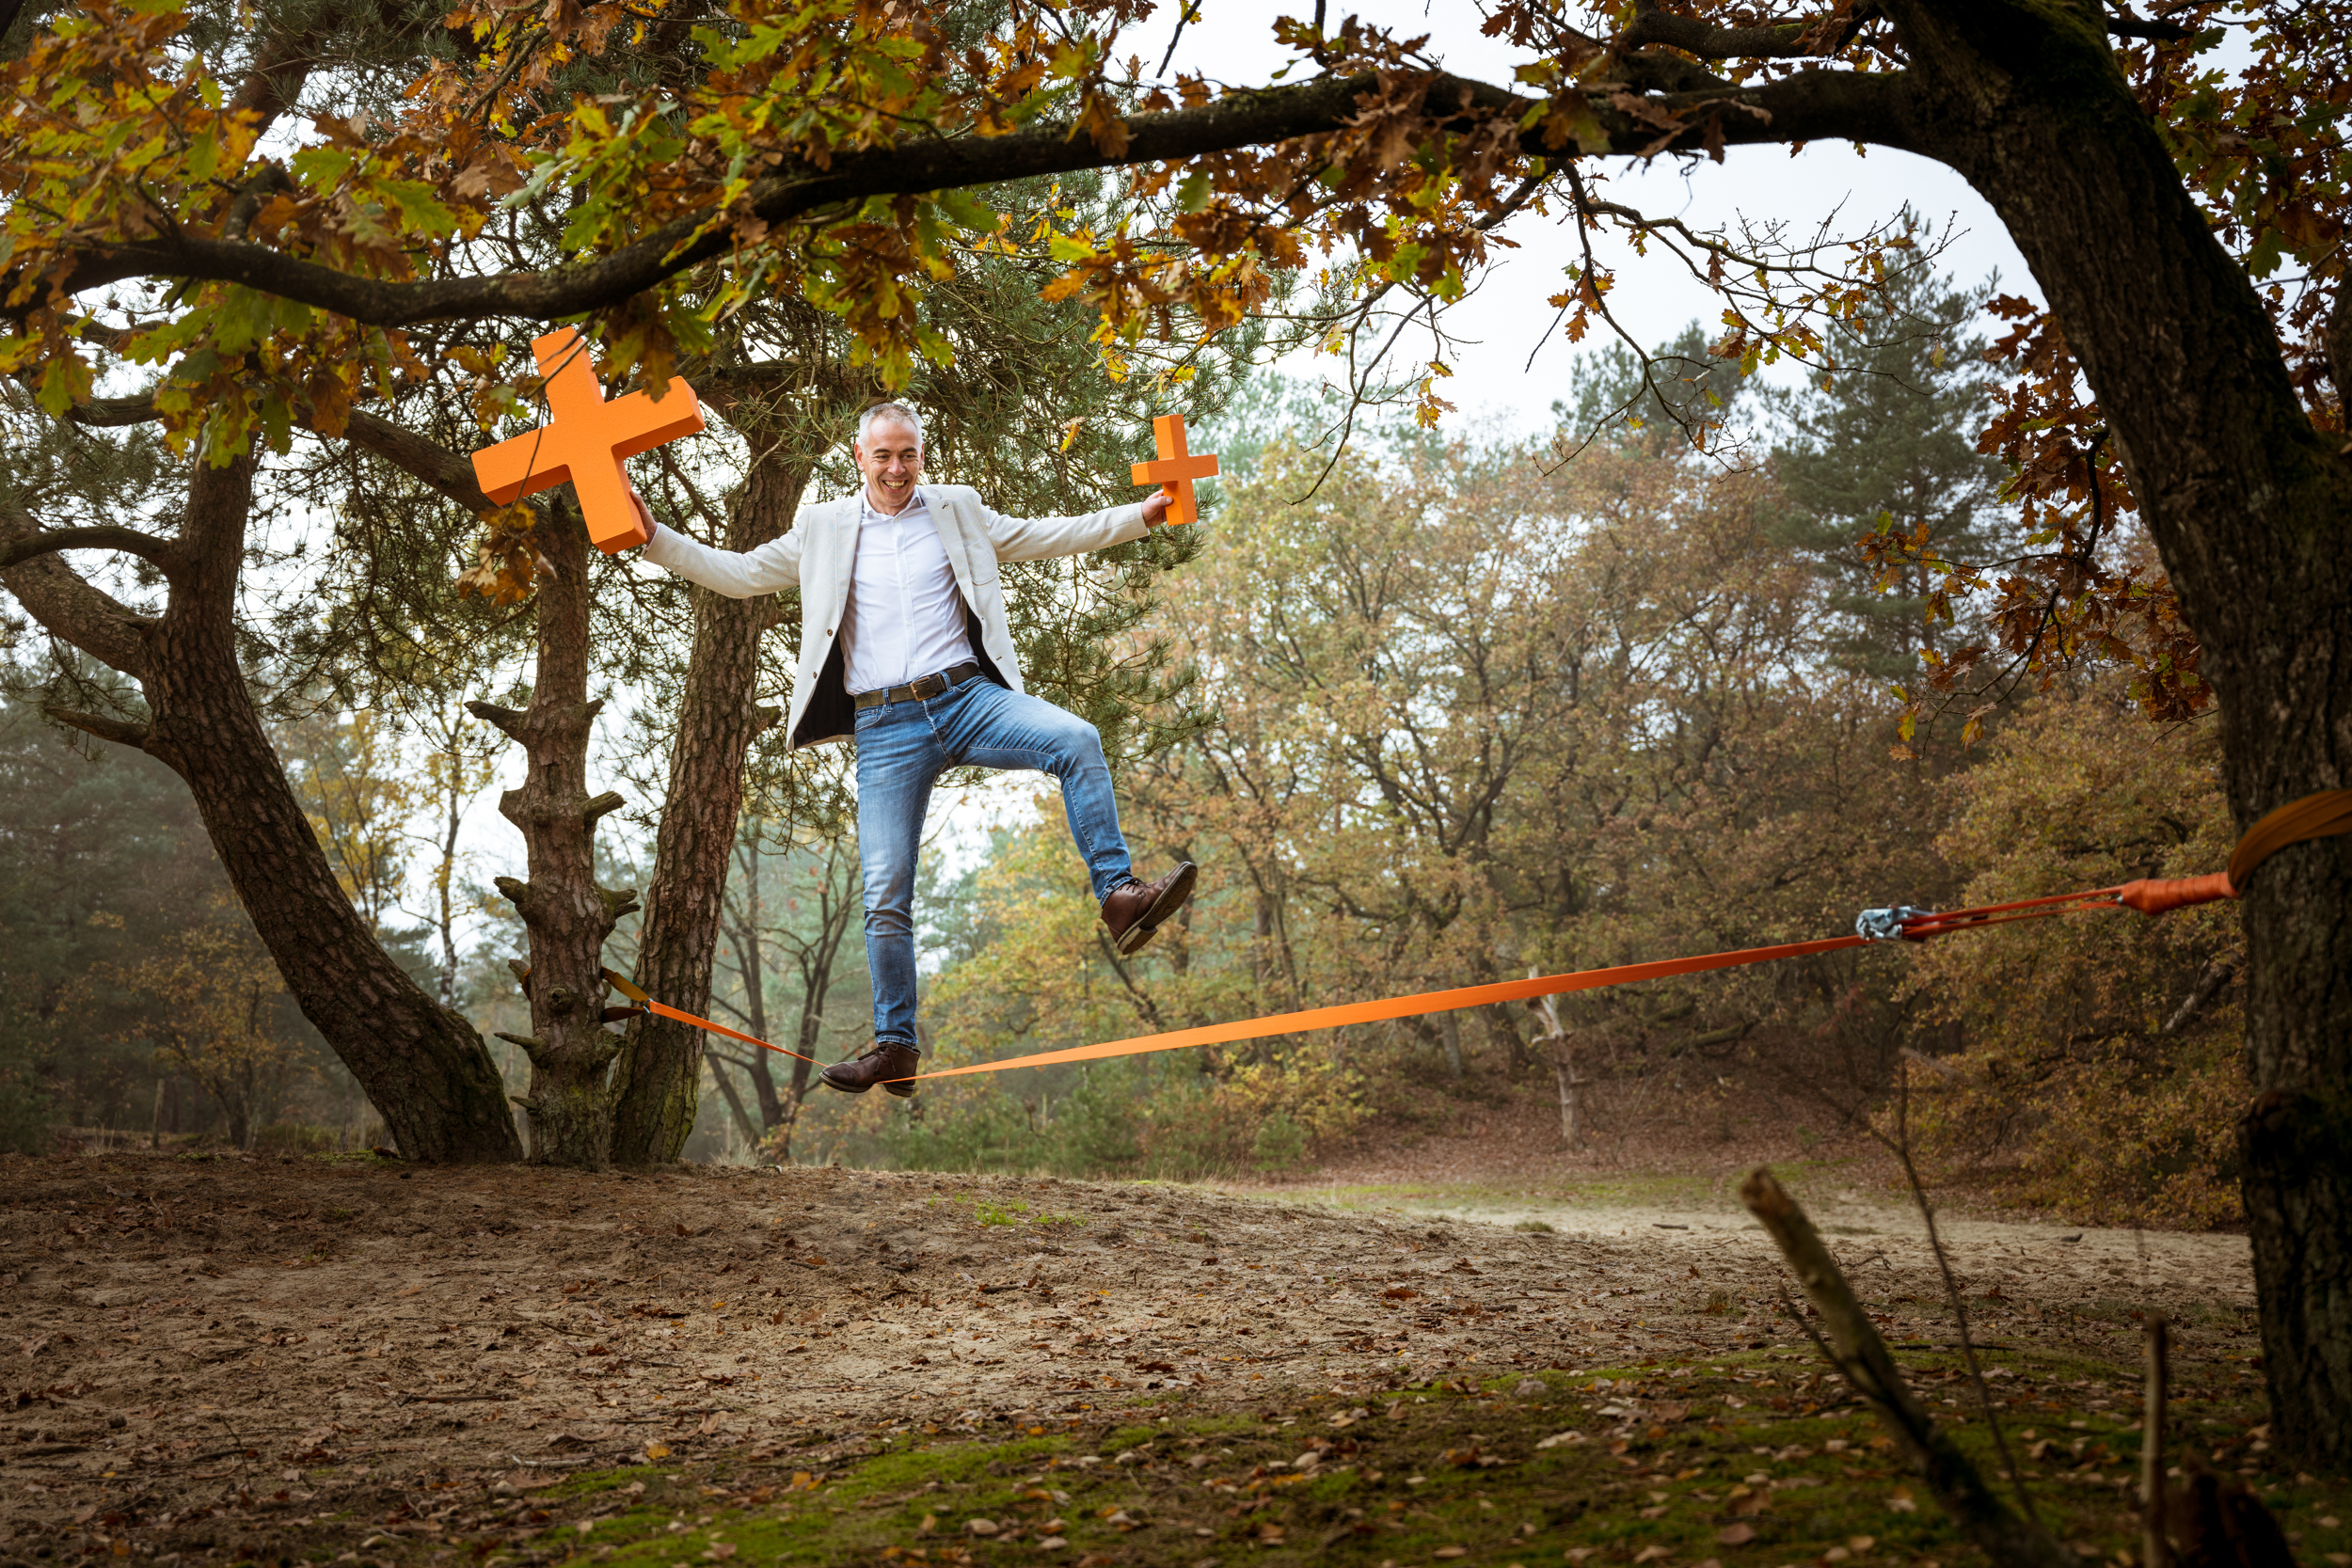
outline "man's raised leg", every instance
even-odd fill
[[[1198,872],[1186,862],[1151,883],[1136,879],[1120,825],[1114,789],[1097,729],[1084,720],[1037,697],[1014,693],[987,682],[974,681],[960,689],[940,715],[942,732],[954,762],[997,768],[1040,770],[1054,775],[1059,783],[1072,838],[1087,863],[1093,890],[1115,948],[1123,956],[1138,951],[1190,896]]]

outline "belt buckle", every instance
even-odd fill
[[[920,700],[928,700],[939,694],[947,689],[947,683],[942,674],[932,673],[917,678],[910,684],[909,689],[914,697]]]

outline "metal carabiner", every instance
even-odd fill
[[[1869,909],[1861,911],[1855,923],[1855,934],[1868,942],[1880,942],[1907,938],[1906,923],[1915,919],[1932,918],[1938,911],[1913,906],[1895,906],[1890,908]]]

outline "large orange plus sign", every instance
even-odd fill
[[[1197,479],[1216,476],[1220,471],[1216,454],[1189,454],[1183,416],[1173,415],[1155,418],[1153,425],[1158,460],[1131,466],[1134,483],[1161,485],[1172,498],[1164,521],[1171,525],[1190,524],[1199,520],[1194,483]]]
[[[471,454],[480,487],[500,505],[567,482],[574,485],[592,543],[608,554],[646,543],[648,536],[630,499],[622,460],[705,427],[695,393],[681,380],[672,378],[660,404],[644,390],[607,402],[590,361],[587,346],[576,328],[565,327],[535,339],[533,346],[550,412],[548,424]]]

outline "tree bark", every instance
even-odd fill
[[[46,627],[140,681],[151,714],[145,726],[83,722],[84,715],[56,714],[61,721],[146,750],[185,780],[225,872],[300,1008],[360,1083],[403,1156],[426,1163],[513,1162],[520,1153],[496,1068],[476,1032],[462,1016],[435,1003],[384,951],[343,892],[271,745],[237,659],[233,616],[256,466],[249,457],[216,468],[199,462],[191,478],[182,533],[168,570],[169,595],[161,619],[140,617],[83,581],[53,555],[8,571],[6,585]]]
[[[698,587],[691,589],[696,626],[633,979],[650,995],[685,1011],[707,1014],[727,871],[742,799],[743,767],[751,743],[774,719],[754,706],[759,640],[773,622],[777,602],[773,597],[730,599]],[[675,1161],[694,1123],[703,1051],[702,1033],[691,1026],[648,1013],[630,1022],[616,1082],[612,1159],[628,1167]],[[746,551],[779,537],[790,528],[811,471],[809,462],[774,441],[747,475],[728,520],[726,549]]]
[[[2243,269],[2217,244],[2105,43],[2093,6],[1926,3],[1888,5],[1915,65],[1922,149],[1962,172],[1998,211],[2045,292],[2108,420],[2159,550],[2201,641],[2219,705],[2229,800],[2242,828],[2273,807],[2352,779],[2352,467],[2299,407],[2268,319]],[[2279,1446],[2308,1464],[2352,1467],[2352,840],[2339,837],[2298,845],[2269,861],[2241,894],[2248,949],[2247,1049],[2254,1099],[2241,1124],[2244,1184]]]
[[[525,838],[529,880],[497,878],[497,888],[515,904],[526,927],[531,958],[525,990],[532,1008],[532,1034],[501,1037],[524,1050],[533,1069],[528,1095],[516,1099],[529,1115],[531,1163],[597,1170],[611,1158],[616,1089],[608,1073],[622,1042],[602,1026],[602,952],[619,917],[637,907],[634,890],[605,890],[595,882],[594,825],[623,801],[617,794],[588,796],[586,765],[593,722],[602,704],[587,697],[590,612],[587,537],[576,507],[567,497],[537,531],[539,546],[550,566],[536,594],[537,660],[531,706],[520,714],[482,702],[468,705],[474,714],[525,746],[528,762],[524,785],[502,793],[500,809]]]

